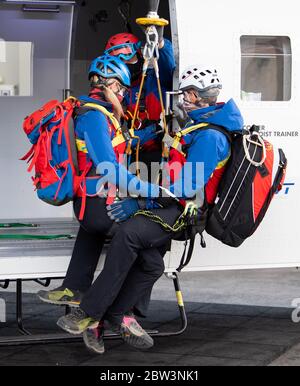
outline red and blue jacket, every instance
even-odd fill
[[[90,110],[77,116],[75,122],[75,135],[77,140],[83,141],[85,147],[84,151],[78,151],[79,171],[84,172],[88,164],[91,164],[94,171],[93,175],[88,175],[85,181],[86,191],[86,196],[96,196],[99,190],[99,181],[114,185],[132,194],[136,194],[136,190],[130,192],[130,186],[137,188],[141,196],[148,197],[152,185],[142,181],[128,171],[121,161],[126,149],[126,142],[117,148],[113,149],[112,141],[116,134],[115,129],[105,114],[99,111],[95,110]],[[85,103],[94,103],[104,107],[110,112],[112,112],[112,104],[86,96],[81,96],[80,100]],[[151,130],[155,131],[154,125],[146,130],[142,130],[140,136],[142,144],[148,141],[153,134]],[[97,168],[100,164],[102,165],[106,164],[114,169],[113,172],[110,168],[105,176],[96,174]],[[83,192],[78,192],[79,197]]]
[[[147,72],[144,88],[144,97],[145,111],[140,111],[138,117],[141,122],[141,127],[145,127],[148,121],[160,121],[161,107],[156,77],[154,69],[150,68]],[[173,89],[173,74],[176,67],[175,59],[172,44],[168,39],[164,39],[164,46],[159,51],[159,57],[158,64],[163,96],[165,103],[165,92]],[[131,87],[129,93],[125,98],[124,103],[131,116],[133,116],[137,100],[141,80],[137,80]],[[151,144],[153,145],[154,141],[147,141],[147,145],[143,148],[151,151]]]
[[[181,199],[191,199],[195,196],[195,192],[202,193],[202,202],[206,199],[207,204],[213,204],[216,198],[218,191],[219,184],[224,173],[227,161],[230,156],[230,144],[226,135],[219,131],[212,129],[208,126],[204,131],[197,130],[186,135],[182,138],[182,144],[187,146],[187,154],[186,158],[174,148],[170,151],[169,169],[173,162],[177,162],[183,166],[172,175],[173,182],[170,187],[170,191],[177,197]],[[232,98],[227,103],[196,110],[188,113],[193,125],[201,123],[205,123],[222,126],[229,132],[241,131],[243,124],[243,119],[239,110]],[[197,167],[201,162],[203,166],[202,170],[203,176],[199,178]],[[191,181],[184,185],[184,181]]]
[[[142,120],[147,119],[155,121],[160,121],[161,107],[157,85],[157,81],[154,69],[150,68],[147,72],[144,88],[145,92],[145,104],[146,112],[140,117]],[[159,57],[158,64],[163,95],[164,97],[166,91],[172,90],[173,74],[176,67],[175,59],[172,44],[168,39],[164,39],[164,46],[159,51]],[[138,93],[140,88],[140,80],[137,80],[131,87],[129,93],[125,98],[125,104],[128,110],[133,114],[136,105]]]

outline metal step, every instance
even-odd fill
[[[73,236],[73,239],[37,240],[28,240],[0,239],[0,257],[29,256],[54,255],[52,256],[63,255],[70,255],[72,251],[79,226],[78,221],[71,219],[43,219],[1,220],[0,218],[0,223],[18,223],[18,222],[38,225],[35,227],[5,228],[0,228],[0,235],[6,235],[13,234],[20,235],[24,234],[29,235],[55,235],[64,234]]]

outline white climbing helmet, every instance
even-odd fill
[[[201,65],[194,65],[189,67],[185,70],[181,76],[180,80],[179,89],[182,91],[192,88],[196,89],[202,97],[219,96],[219,90],[222,89],[222,85],[216,69],[212,69],[212,68]]]

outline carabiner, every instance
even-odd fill
[[[145,32],[146,38],[146,43],[143,50],[143,55],[144,59],[149,61],[154,57],[154,53],[155,53],[157,58],[158,58],[158,34],[155,26],[152,25],[147,28]]]

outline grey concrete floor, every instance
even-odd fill
[[[0,347],[0,365],[49,365],[53,366],[66,365],[116,366],[121,365],[134,365],[163,366],[167,365],[200,366],[210,365],[231,366],[249,365],[260,366],[272,365],[277,366],[300,365],[300,325],[291,320],[292,310],[291,306],[293,299],[300,297],[300,280],[299,271],[292,269],[279,269],[275,270],[193,273],[184,273],[180,275],[182,289],[188,316],[188,328],[184,334],[175,338],[156,338],[154,347],[147,352],[138,352],[119,341],[106,341],[106,352],[102,357],[89,353],[81,342],[62,344],[62,343],[16,347]],[[178,315],[172,281],[163,277],[155,287],[148,319],[141,322],[146,328],[167,331],[176,329],[179,324]],[[25,283],[24,290],[29,293],[24,296],[24,319],[26,327],[31,329],[33,333],[57,332],[56,319],[65,312],[62,308],[41,304],[32,293],[41,288],[36,284]],[[13,286],[7,290],[1,292],[0,297],[5,298],[7,306],[7,323],[0,323],[0,337],[15,334]],[[60,284],[56,282],[52,286]]]

